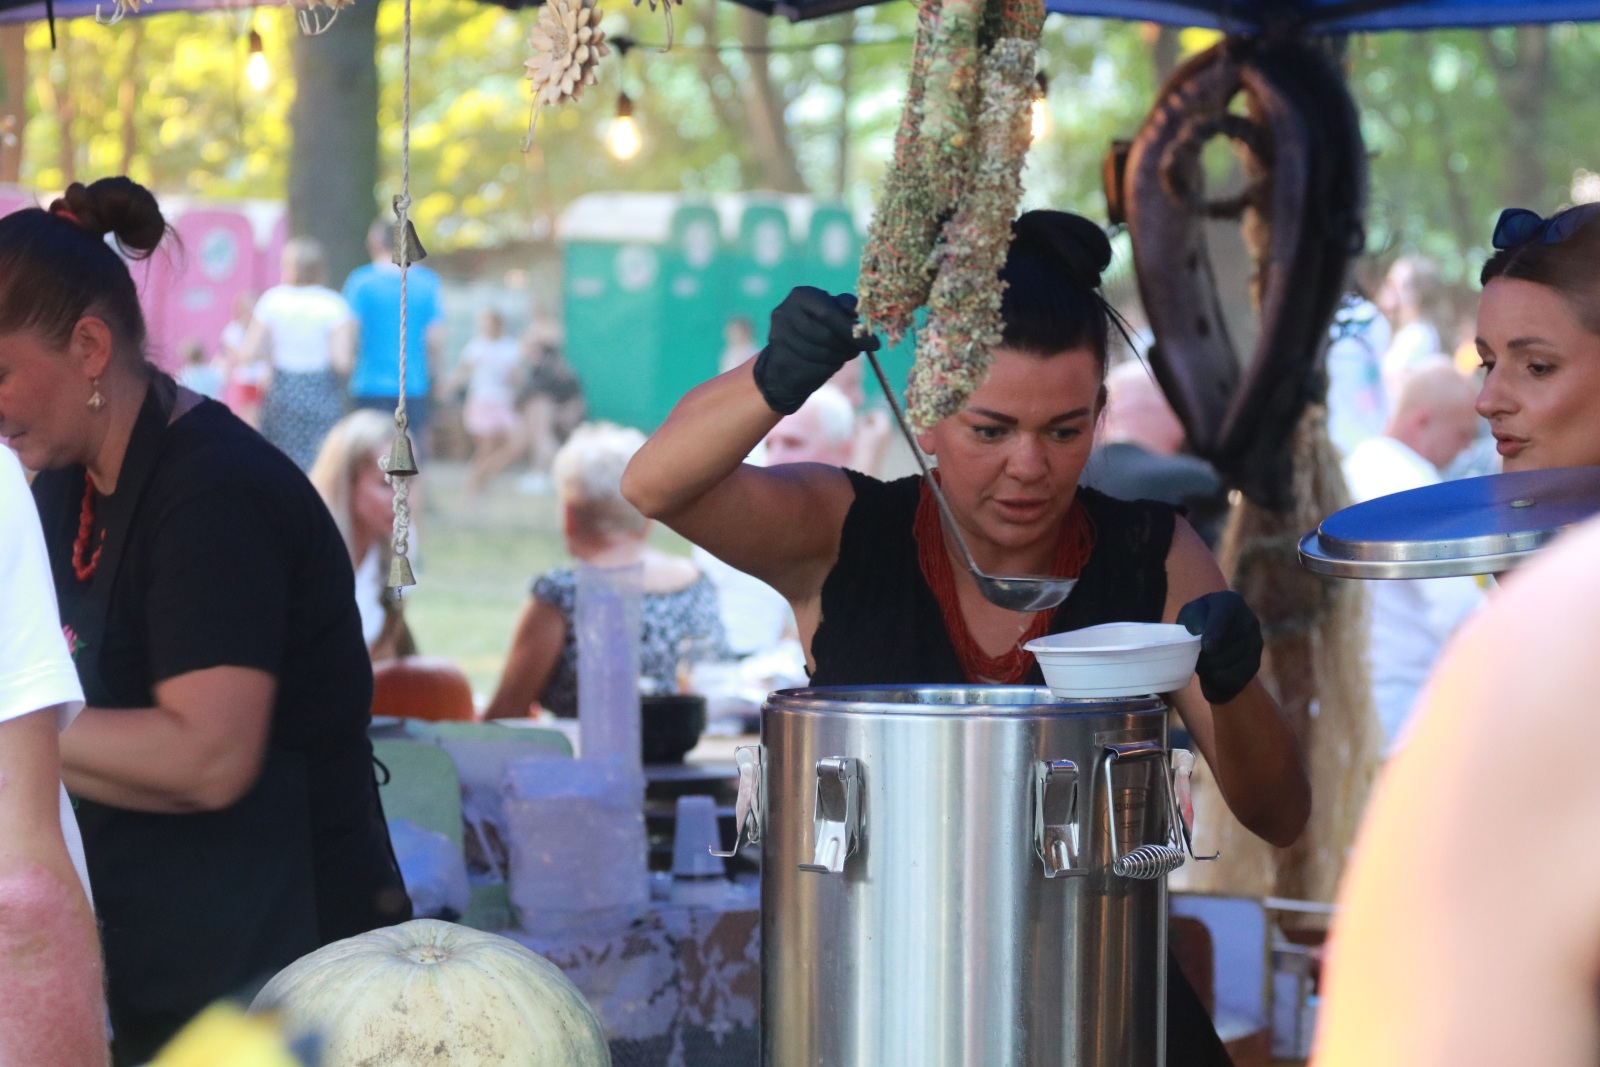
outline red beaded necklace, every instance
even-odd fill
[[[947,632],[967,681],[1015,684],[1025,677],[1033,657],[1021,646],[1048,633],[1054,609],[1034,613],[1028,627],[1015,644],[997,657],[986,654],[973,637],[961,610],[951,563],[945,546],[938,508],[927,486],[923,484],[913,527],[922,574],[939,604]],[[1064,517],[1049,574],[1056,577],[1078,577],[1093,551],[1095,540],[1094,525],[1081,503],[1075,499]]]
[[[94,489],[92,480],[85,474],[85,490],[80,513],[78,532],[73,545],[71,561],[75,576],[81,582],[87,582],[94,574],[104,546],[104,530],[99,543],[86,564],[84,558],[92,534],[94,523]]]

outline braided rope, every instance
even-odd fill
[[[399,437],[406,435],[409,423],[407,408],[408,272],[410,263],[409,212],[411,201],[409,194],[410,169],[412,0],[405,0],[403,19],[401,193],[393,201],[397,219],[394,245],[400,271],[398,393],[395,421]],[[383,466],[393,491],[393,524],[391,548],[395,558],[403,559],[408,555],[411,518],[409,502],[409,474],[387,474],[390,458],[386,456]]]

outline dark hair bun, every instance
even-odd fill
[[[99,179],[88,186],[75,182],[49,207],[52,212],[63,210],[70,213],[82,228],[96,235],[112,234],[125,255],[132,259],[144,259],[153,253],[167,232],[168,227],[155,198],[145,187],[124,176]]]
[[[1023,214],[1013,224],[1013,251],[1027,253],[1075,285],[1091,290],[1099,288],[1103,271],[1109,266],[1113,254],[1110,242],[1102,227],[1082,216],[1057,210],[1034,210]]]

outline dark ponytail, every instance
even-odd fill
[[[1111,262],[1111,244],[1102,228],[1082,216],[1055,210],[1037,210],[1025,213],[1013,223],[1013,240],[1000,276],[1006,287],[1002,297],[1003,346],[1035,356],[1045,356],[1080,347],[1088,347],[1094,352],[1103,377],[1106,367],[1109,337],[1116,315],[1099,292],[1102,274]]]
[[[147,189],[125,177],[111,177],[89,184],[74,183],[47,209],[25,209],[0,218],[0,334],[28,330],[53,347],[64,347],[79,319],[92,313],[106,320],[122,353],[142,360],[147,329],[134,283],[124,259],[104,240],[109,234],[125,257],[136,260],[148,259],[170,232],[155,198]]]

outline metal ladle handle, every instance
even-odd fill
[[[966,544],[937,480],[934,476],[925,455],[908,424],[875,352],[867,349],[864,354],[870,363],[898,425],[917,462],[926,483],[931,489],[944,521],[954,534],[953,539],[968,568],[976,574],[986,574],[978,566]]]

